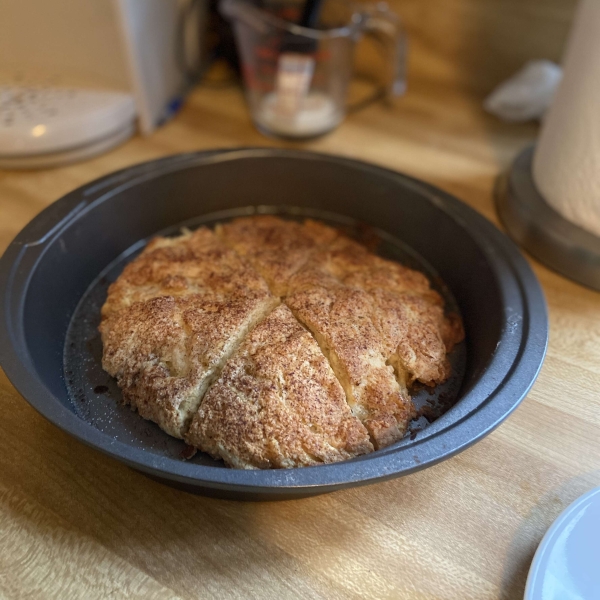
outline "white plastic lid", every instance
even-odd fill
[[[95,143],[102,138],[113,135],[122,128],[130,128],[136,115],[135,105],[132,96],[126,93],[70,88],[0,85],[0,157],[27,156],[63,151]]]

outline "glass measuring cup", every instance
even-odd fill
[[[383,3],[372,5],[355,4],[344,0],[325,0],[320,8],[318,21],[313,28],[297,26],[302,10],[302,2],[297,0],[221,0],[220,9],[223,15],[231,21],[242,66],[246,95],[253,121],[259,130],[266,134],[289,138],[306,138],[320,135],[335,128],[343,119],[346,113],[346,97],[351,77],[355,44],[364,34],[372,35],[386,48],[385,89],[388,97],[401,95],[405,89],[405,36],[400,26],[398,17]]]

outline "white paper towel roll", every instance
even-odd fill
[[[545,119],[535,153],[533,164],[533,178],[539,190],[547,202],[565,218],[600,237],[600,0],[581,0],[570,36],[563,63],[564,75],[551,107]]]

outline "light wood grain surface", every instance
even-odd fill
[[[459,456],[426,470],[398,480],[306,500],[277,503],[248,504],[197,497],[165,487],[76,442],[40,417],[0,373],[0,598],[235,598],[510,599],[522,597],[526,574],[536,547],[551,522],[568,503],[600,482],[600,294],[574,284],[531,261],[548,297],[551,327],[548,356],[537,383],[517,411],[494,433]],[[361,158],[417,176],[455,194],[495,222],[491,193],[494,178],[537,133],[533,126],[503,125],[482,113],[478,101],[451,85],[414,81],[409,92],[393,110],[375,105],[351,117],[333,134],[300,147]],[[0,173],[0,251],[37,212],[69,190],[116,169],[175,152],[241,145],[283,145],[260,136],[252,128],[238,89],[198,89],[176,119],[148,139],[137,137],[115,151],[85,163],[47,171]]]

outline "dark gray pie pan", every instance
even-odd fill
[[[53,423],[81,441],[158,480],[197,493],[231,498],[264,500],[298,498],[405,475],[434,464],[465,449],[493,430],[516,408],[533,384],[545,356],[548,333],[547,309],[540,285],[528,264],[513,243],[481,215],[442,190],[398,173],[350,159],[291,150],[257,148],[201,152],[170,157],[124,169],[77,189],[49,206],[20,232],[0,260],[0,362],[10,380],[31,405]],[[245,471],[230,469],[202,454],[187,462],[175,453],[179,443],[119,405],[115,385],[100,379],[98,338],[94,336],[98,309],[108,283],[149,237],[159,232],[174,233],[181,224],[194,226],[253,212],[272,212],[293,217],[312,216],[353,228],[368,226],[382,239],[396,241],[406,259],[439,276],[447,288],[434,277],[443,293],[461,311],[467,335],[459,361],[461,380],[454,379],[456,401],[438,419],[389,448],[342,463],[290,470]],[[85,406],[102,407],[103,415],[86,410]]]

